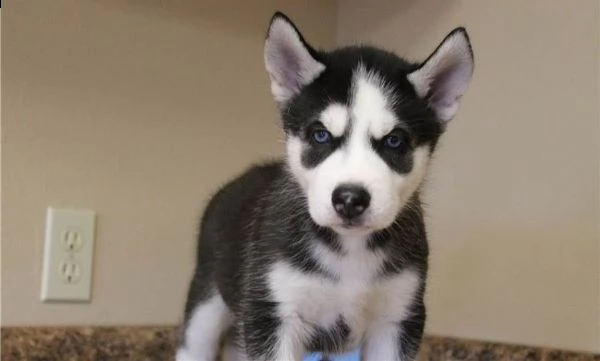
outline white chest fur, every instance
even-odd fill
[[[342,317],[350,330],[350,337],[346,346],[350,348],[355,346],[369,330],[390,322],[398,322],[405,318],[419,284],[418,274],[413,270],[408,269],[397,275],[383,279],[377,277],[385,259],[385,255],[372,252],[362,247],[355,249],[350,248],[345,250],[344,255],[334,252],[322,245],[317,245],[313,251],[319,262],[333,277],[325,277],[319,274],[306,274],[283,261],[276,263],[269,274],[271,291],[279,305],[278,310],[279,316],[288,321],[288,326],[293,328],[292,332],[301,339],[307,339],[315,327],[330,328]]]

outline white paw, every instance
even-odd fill
[[[194,355],[192,355],[191,351],[185,348],[179,348],[177,352],[175,358],[176,361],[215,361],[214,358],[212,359],[209,357]]]

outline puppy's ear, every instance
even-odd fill
[[[271,91],[276,101],[284,103],[300,92],[301,88],[312,82],[326,67],[316,59],[317,53],[306,42],[291,20],[282,13],[278,12],[272,17],[265,43],[264,52],[265,65],[271,81]]]
[[[460,100],[465,92],[472,77],[474,66],[473,54],[467,31],[463,28],[457,28],[447,35],[434,52],[414,71],[408,75],[408,79],[413,85],[418,96],[428,101],[429,105],[434,111],[439,119],[444,122],[450,121],[455,115],[459,107]]]

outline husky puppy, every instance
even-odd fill
[[[474,66],[472,49],[464,27],[453,30],[424,62],[412,63],[390,52],[368,46],[348,46],[329,51],[318,50],[310,46],[290,19],[281,13],[274,13],[265,39],[264,58],[274,98],[278,106],[286,139],[286,156],[283,160],[253,166],[221,188],[210,201],[201,220],[196,269],[190,284],[182,330],[182,339],[176,354],[176,361],[214,361],[221,352],[226,360],[275,361],[300,361],[309,351],[333,355],[361,347],[363,359],[369,361],[403,361],[415,359],[422,336],[426,315],[423,297],[426,283],[428,248],[419,192],[438,139],[459,108],[459,103],[470,81]]]

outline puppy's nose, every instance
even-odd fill
[[[371,197],[367,190],[363,187],[358,185],[347,184],[338,186],[334,191],[332,195],[332,204],[338,215],[346,219],[351,219],[359,216],[365,212],[369,205]]]

